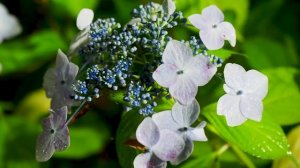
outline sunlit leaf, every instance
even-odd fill
[[[244,151],[254,156],[265,159],[273,159],[282,157],[287,155],[288,151],[288,147],[287,140],[283,131],[279,125],[271,119],[268,115],[264,115],[262,122],[257,122],[249,120],[247,122],[240,126],[235,127],[231,127],[227,126],[224,116],[218,116],[216,112],[216,104],[213,104],[206,107],[202,112],[202,113],[212,125],[220,135],[222,137],[228,142],[237,146]]]
[[[297,127],[293,129],[292,129],[288,135],[288,142],[289,142],[292,153],[292,156],[282,158],[282,159],[274,161],[273,166],[273,168],[290,168],[297,167],[296,165],[298,162],[299,166],[300,166],[300,126]],[[294,157],[295,160],[294,161],[292,157]],[[295,164],[296,161],[297,163]]]
[[[27,119],[31,121],[37,121],[39,118],[47,113],[48,113],[50,106],[50,99],[47,98],[45,94],[45,91],[41,89],[31,93],[23,99],[16,109],[16,113],[17,113],[23,116]]]
[[[267,96],[264,102],[264,111],[274,118],[279,124],[284,125],[289,125],[294,124],[300,122],[300,97],[299,84],[298,86],[297,81],[299,82],[300,77],[300,73],[297,69],[293,68],[278,68],[265,70],[262,72],[269,77],[269,91]]]

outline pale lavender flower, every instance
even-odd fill
[[[173,106],[172,111],[165,111],[157,113],[152,116],[153,121],[154,121],[160,130],[168,129],[174,131],[183,136],[183,137],[185,141],[185,148],[183,151],[176,160],[171,163],[173,164],[178,164],[183,161],[187,159],[191,154],[194,148],[193,141],[207,141],[207,138],[204,132],[204,130],[205,122],[200,123],[196,128],[191,127],[192,124],[198,119],[200,112],[200,106],[199,104],[195,99],[191,104],[186,106],[181,104],[177,103]]]
[[[264,75],[256,70],[252,70],[246,71],[241,65],[228,63],[225,67],[224,72],[225,81],[224,88],[226,94],[221,97],[218,102],[217,109],[217,113],[226,117],[227,124],[230,126],[236,126],[240,125],[246,121],[247,119],[251,119],[256,121],[260,121],[262,117],[263,105],[262,101],[267,94],[268,90],[268,78]]]
[[[55,151],[62,151],[68,148],[70,144],[69,130],[68,129],[67,125],[65,125],[67,118],[67,113],[68,111],[66,106],[63,107],[54,111],[51,111],[51,113],[49,117],[42,121],[43,132],[38,136],[36,147],[36,157],[37,161],[42,162],[49,160],[51,158]]]
[[[45,88],[47,97],[52,98],[51,107],[53,109],[59,108],[65,106],[69,106],[73,103],[73,99],[70,98],[75,95],[71,87],[76,76],[78,72],[78,66],[70,62],[69,61],[66,55],[60,50],[58,50],[58,52],[56,60],[56,65],[54,68],[50,68],[46,73],[44,77],[43,87]]]
[[[182,137],[176,133],[172,131],[167,129],[163,130],[159,130],[157,126],[150,117],[146,117],[142,122],[137,129],[136,133],[136,137],[139,142],[147,148],[147,152],[139,155],[135,158],[134,163],[134,168],[165,168],[167,164],[166,165],[166,161],[175,161],[184,148],[185,144]]]
[[[193,25],[197,28],[200,29],[200,37],[206,48],[212,50],[216,50],[222,48],[224,44],[224,40],[228,40],[233,47],[235,46],[236,42],[236,35],[235,30],[232,24],[228,22],[224,22],[224,15],[220,9],[214,5],[204,8],[201,15],[200,14],[196,14],[192,15],[188,18]]]
[[[185,44],[175,40],[171,40],[167,45],[164,51],[162,58],[163,64],[158,67],[153,74],[153,79],[160,85],[168,88],[171,95],[182,104],[190,104],[194,99],[196,95],[198,90],[198,86],[202,86],[208,83],[217,71],[217,67],[210,62],[209,58],[202,55],[193,56],[192,50],[187,46]]]

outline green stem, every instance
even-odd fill
[[[242,151],[237,147],[231,144],[229,145],[231,146],[233,150],[236,154],[241,160],[248,168],[256,168],[256,167],[249,157]],[[213,125],[209,124],[208,123],[206,127],[211,131],[211,132],[215,134],[221,138],[222,138],[215,128],[214,129]],[[222,148],[218,151],[216,152],[218,153]]]
[[[86,102],[85,100],[83,101],[82,101],[78,108],[76,110],[72,115],[67,121],[65,124],[66,126],[69,125],[72,120],[80,111],[84,106]]]
[[[231,145],[233,150],[236,154],[241,160],[248,168],[256,168],[256,167],[249,157],[242,151],[237,147],[233,145]]]

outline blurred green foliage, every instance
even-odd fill
[[[130,165],[137,152],[124,144],[127,139],[132,137],[138,124],[142,118],[138,113],[133,111],[126,113],[120,118],[122,112],[121,107],[111,103],[109,99],[105,98],[82,118],[71,126],[71,146],[67,151],[58,153],[47,163],[36,163],[35,158],[35,143],[36,137],[41,130],[40,121],[46,114],[49,104],[41,88],[43,74],[55,59],[56,52],[60,48],[65,52],[77,32],[76,25],[76,16],[80,9],[84,7],[94,9],[96,17],[115,17],[117,21],[124,24],[130,20],[130,11],[140,4],[145,4],[149,0],[73,0],[1,0],[0,2],[6,5],[9,11],[18,17],[24,30],[22,34],[14,39],[4,41],[0,46],[0,89],[0,168],[42,168],[53,167],[60,168],[83,167],[117,167]],[[222,124],[224,120],[209,110],[212,106],[204,107],[217,101],[222,93],[222,82],[217,76],[206,86],[199,89],[198,98],[205,115],[203,119],[209,120],[217,130],[208,132],[209,142],[201,143],[195,143],[195,148],[190,160],[177,167],[187,168],[202,167],[250,167],[254,165],[258,167],[271,167],[273,160],[264,160],[244,154],[240,149],[264,158],[275,159],[287,152],[287,145],[283,133],[292,132],[287,138],[292,150],[299,161],[299,128],[293,128],[300,124],[300,72],[299,59],[300,46],[299,42],[300,36],[299,30],[300,2],[295,0],[176,0],[177,9],[182,11],[186,17],[194,13],[200,13],[202,9],[210,4],[216,4],[225,12],[225,20],[232,22],[237,31],[238,42],[236,47],[212,52],[230,62],[237,62],[247,67],[260,70],[269,77],[269,93],[265,101],[265,115],[262,123],[247,122],[244,126],[237,129],[228,129]],[[189,35],[197,35],[197,30],[188,27],[178,29],[171,32],[176,38],[187,39]],[[288,157],[274,162],[274,168],[283,168],[296,165]],[[262,151],[257,148],[253,150],[256,141],[265,142],[264,146],[269,145],[275,152],[270,153]],[[284,137],[275,142],[281,143],[282,147],[272,141],[273,133]],[[164,110],[171,106],[172,101],[159,106],[156,110]],[[237,142],[240,144],[239,148],[230,145]],[[246,139],[249,135],[253,137],[253,141]],[[119,99],[120,95],[114,95],[114,100]],[[223,139],[218,138],[215,134],[220,134]],[[158,0],[154,2],[162,2]],[[259,127],[263,129],[255,129]],[[229,141],[229,145],[225,140]]]

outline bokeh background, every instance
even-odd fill
[[[0,2],[6,6],[10,12],[18,18],[22,26],[23,30],[20,35],[12,39],[4,41],[0,46],[0,62],[1,66],[0,75],[0,168],[67,168],[84,167],[95,168],[99,167],[108,168],[120,167],[118,161],[115,144],[115,137],[122,110],[122,106],[111,102],[104,98],[95,104],[93,109],[71,126],[71,146],[67,151],[58,153],[49,161],[45,163],[36,163],[35,158],[35,143],[37,135],[41,131],[40,120],[47,115],[50,104],[42,88],[42,80],[45,72],[54,62],[56,53],[59,48],[66,52],[70,43],[78,31],[76,27],[76,18],[79,11],[84,7],[93,9],[95,13],[95,18],[104,18],[113,17],[123,25],[130,20],[130,13],[132,9],[150,1],[147,0],[0,0]],[[291,67],[298,70],[294,80],[298,87],[295,91],[299,94],[300,82],[299,74],[300,30],[300,1],[295,0],[176,0],[177,9],[182,11],[186,17],[194,13],[200,13],[201,9],[211,4],[215,4],[225,12],[225,20],[232,22],[237,31],[237,37],[238,43],[234,49],[227,47],[235,51],[229,61],[238,62],[248,68],[254,68],[260,70],[279,67]],[[212,161],[211,167],[245,167],[239,160],[237,156],[229,152]],[[198,36],[196,31],[189,28],[183,27],[172,31],[173,36],[178,39],[187,39],[191,35]],[[272,167],[273,160],[262,160],[251,157],[257,167]],[[211,90],[207,90],[199,97],[209,95],[200,103],[203,107],[216,99],[215,95],[209,96]],[[292,136],[293,140],[298,142],[298,160],[300,156],[300,133]],[[205,167],[206,158],[200,158],[195,167]],[[284,127],[286,133],[295,128],[297,124]],[[273,167],[286,167],[278,164]],[[198,150],[206,151],[201,146]],[[272,75],[286,75],[282,73]],[[210,143],[215,143],[213,138]],[[300,114],[300,109],[296,109]]]

